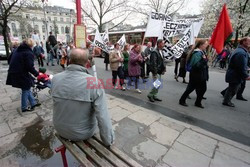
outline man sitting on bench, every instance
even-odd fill
[[[52,85],[51,89],[53,101],[53,123],[56,130],[59,135],[63,137],[74,141],[85,140],[92,137],[94,134],[98,125],[100,131],[100,135],[103,142],[106,146],[110,146],[113,142],[114,138],[114,133],[112,129],[112,125],[110,117],[108,112],[107,105],[105,97],[105,93],[103,89],[90,89],[87,80],[92,79],[93,81],[93,76],[89,75],[87,69],[84,67],[88,60],[88,56],[86,51],[82,49],[73,49],[70,54],[70,64],[65,71],[62,72],[55,75],[52,80]]]

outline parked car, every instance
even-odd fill
[[[6,60],[7,58],[6,52],[4,44],[0,44],[0,60]]]

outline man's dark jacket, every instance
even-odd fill
[[[248,69],[247,64],[248,53],[246,49],[240,46],[239,47],[235,49],[235,50],[230,58],[228,69],[226,73],[226,82],[228,83],[232,83],[239,84],[245,80],[248,77],[247,70]]]
[[[164,71],[165,73],[166,68],[164,64],[164,60],[160,53],[158,48],[156,48],[156,50],[155,48],[151,54],[150,58],[151,70],[151,71],[153,75],[159,74],[161,75]]]
[[[25,44],[21,44],[16,50],[13,54],[13,55],[10,62],[7,79],[6,84],[8,85],[12,85],[13,87],[20,88],[25,90],[29,90],[33,84],[34,83],[33,79],[31,75],[32,73],[34,76],[38,76],[38,72],[35,70],[34,65],[34,55],[31,48],[27,45]]]

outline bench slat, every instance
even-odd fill
[[[102,167],[108,167],[111,165],[109,164],[102,159],[95,153],[94,152],[91,148],[86,145],[83,141],[79,142],[75,142],[76,145],[87,155],[99,166]]]
[[[126,154],[121,151],[117,148],[113,146],[112,145],[110,151],[113,153],[119,158],[126,163],[131,167],[144,167],[141,165],[137,162],[131,158]],[[100,143],[101,141],[98,137],[94,136],[92,137]]]
[[[124,163],[124,162],[119,159],[111,152],[105,147],[96,141],[92,138],[91,138],[87,140],[88,143],[99,152],[102,156],[106,158],[106,160],[112,164],[113,165],[117,167],[128,167],[128,165]]]
[[[94,166],[84,155],[83,157],[83,153],[82,155],[71,142],[66,139],[63,138],[56,134],[57,137],[64,145],[71,153],[78,161],[86,167],[94,167]]]

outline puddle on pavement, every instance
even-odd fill
[[[34,167],[32,166],[41,167],[46,167],[63,166],[61,157],[60,153],[55,153],[54,149],[60,146],[61,142],[54,136],[54,131],[53,127],[50,122],[39,122],[27,128],[26,134],[24,136],[21,140],[20,144],[14,149],[6,153],[4,156],[7,156],[13,154],[15,158],[15,162],[16,160],[20,167]],[[66,154],[69,166],[78,167],[81,165],[70,155],[68,151],[67,150]]]

